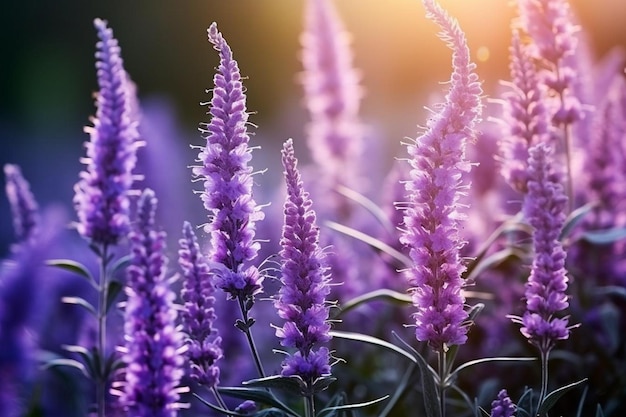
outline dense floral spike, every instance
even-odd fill
[[[505,105],[504,110],[504,136],[499,145],[502,159],[501,168],[503,176],[512,188],[521,193],[527,193],[527,175],[528,151],[530,147],[539,142],[544,142],[549,139],[550,119],[544,102],[545,94],[539,81],[534,64],[526,49],[520,40],[518,31],[514,31],[510,53],[511,90],[504,94]]]
[[[90,136],[90,141],[86,143],[87,157],[81,161],[88,166],[80,175],[80,179],[75,188],[74,202],[79,219],[78,230],[80,234],[94,244],[115,244],[126,235],[129,229],[129,202],[128,195],[133,183],[132,171],[136,163],[136,150],[142,144],[138,139],[137,127],[132,114],[132,100],[128,86],[128,76],[124,70],[118,42],[113,36],[112,30],[107,27],[107,22],[96,18],[94,22],[100,40],[97,45],[96,64],[99,89],[96,102],[97,108],[96,116],[93,120],[94,126],[84,128]]]
[[[4,170],[6,181],[6,192],[13,218],[14,228],[18,243],[25,242],[36,235],[39,220],[38,207],[37,203],[30,189],[30,185],[23,177],[19,166],[10,164],[5,164]]]
[[[302,77],[305,95],[305,102],[311,118],[308,128],[308,143],[313,159],[319,166],[324,168],[325,181],[329,182],[326,186],[332,189],[338,185],[344,185],[356,189],[361,188],[356,174],[363,145],[363,129],[358,118],[359,107],[362,94],[358,75],[352,66],[352,55],[349,43],[349,37],[333,5],[331,0],[307,0],[305,12],[305,29],[301,39],[303,47],[302,58],[304,70]]]
[[[220,55],[220,63],[218,71],[214,77],[214,85],[210,111],[211,121],[201,129],[207,142],[199,154],[198,160],[202,165],[193,167],[194,175],[204,180],[204,191],[201,196],[205,207],[211,214],[206,230],[211,233],[212,250],[210,258],[212,268],[219,269],[216,286],[229,293],[232,298],[249,298],[262,290],[262,278],[255,266],[250,266],[246,264],[257,256],[259,245],[254,239],[255,231],[255,222],[263,219],[263,215],[252,196],[252,167],[247,164],[251,158],[251,150],[248,146],[246,99],[237,62],[233,59],[231,50],[214,22],[208,29],[208,38]]]
[[[180,241],[179,262],[185,279],[181,295],[184,302],[184,308],[182,315],[183,329],[187,335],[188,356],[191,369],[191,377],[199,383],[208,387],[213,387],[219,383],[220,370],[216,363],[223,355],[221,347],[221,339],[213,325],[216,318],[214,307],[214,295],[215,289],[211,281],[211,277],[208,266],[201,253],[197,240],[190,223],[185,222],[183,228],[183,237]]]
[[[290,138],[283,146],[282,157],[287,187],[287,196],[284,207],[285,220],[281,240],[281,277],[282,286],[279,292],[279,297],[275,304],[279,316],[287,322],[275,331],[283,346],[297,348],[298,352],[286,358],[283,364],[282,374],[286,376],[297,375],[310,384],[321,376],[330,374],[329,353],[327,348],[319,345],[330,340],[328,319],[329,309],[326,303],[326,296],[330,293],[329,280],[323,254],[318,245],[319,239],[319,231],[309,195],[303,188],[302,180],[297,169],[297,160],[294,155],[293,145]]]
[[[155,215],[157,200],[153,192],[147,188],[140,197],[136,222],[129,235],[131,246],[131,264],[128,269],[128,274],[126,290],[128,297],[125,314],[125,334],[126,342],[124,358],[127,368],[122,402],[128,413],[135,417],[172,417],[177,415],[179,395],[181,391],[179,387],[180,380],[183,375],[183,345],[182,334],[176,327],[176,310],[174,304],[175,294],[170,290],[168,282],[165,278],[166,260],[164,253],[165,249],[165,233],[155,230]]]
[[[503,388],[498,394],[497,398],[491,403],[491,410],[490,417],[512,417],[516,411],[516,407],[509,397],[507,391]]]
[[[410,256],[415,264],[407,272],[413,295],[413,303],[419,310],[414,316],[416,323],[416,336],[418,340],[428,342],[432,349],[440,352],[450,345],[465,344],[467,329],[464,323],[468,316],[464,308],[464,299],[461,293],[462,282],[461,275],[465,268],[461,262],[459,251],[465,244],[459,234],[460,225],[465,216],[459,210],[461,196],[465,194],[468,186],[465,176],[472,166],[465,160],[465,147],[467,139],[475,136],[473,128],[481,113],[481,87],[474,72],[475,66],[470,60],[465,36],[457,24],[438,4],[431,0],[424,0],[428,17],[440,25],[443,31],[440,35],[453,51],[453,70],[450,89],[447,94],[445,106],[428,121],[428,130],[408,146],[411,167],[410,178],[405,184],[408,195],[404,220],[405,229],[400,240],[410,248]]]
[[[566,293],[568,280],[566,276],[565,263],[566,254],[558,238],[565,221],[565,211],[567,200],[558,174],[552,172],[550,159],[551,149],[547,144],[539,144],[530,149],[528,193],[524,202],[524,213],[530,225],[534,228],[533,237],[533,244],[535,252],[531,273],[526,286],[525,296],[526,300],[526,311],[522,318],[512,316],[512,320],[522,325],[520,332],[543,352],[550,351],[556,340],[567,339],[569,335],[568,318],[556,318],[555,314],[569,307]]]

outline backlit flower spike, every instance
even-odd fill
[[[174,417],[182,406],[179,402],[181,392],[186,391],[179,386],[183,373],[184,351],[182,334],[176,326],[177,312],[174,304],[175,296],[166,279],[165,233],[155,229],[155,215],[157,200],[152,190],[146,189],[140,197],[136,221],[129,235],[131,250],[131,264],[128,269],[126,292],[128,297],[125,313],[125,346],[123,359],[126,365],[125,381],[121,400],[128,414],[137,417]]]
[[[14,229],[18,243],[27,242],[37,234],[37,229],[39,225],[39,218],[38,205],[30,189],[29,183],[25,179],[22,174],[19,166],[11,164],[4,165],[5,182],[5,188],[13,219]]]
[[[199,166],[193,167],[193,174],[204,181],[204,191],[201,196],[205,207],[210,213],[206,231],[211,234],[210,266],[218,271],[215,285],[228,293],[231,298],[251,299],[253,295],[262,291],[263,278],[255,266],[249,264],[257,255],[259,244],[255,239],[255,222],[262,220],[264,215],[252,196],[252,168],[249,164],[251,157],[251,150],[248,146],[249,138],[247,131],[248,114],[246,110],[246,99],[237,62],[233,58],[231,50],[214,22],[208,29],[208,39],[219,53],[220,61],[218,71],[215,75],[209,112],[211,119],[209,123],[203,124],[200,130],[207,142],[198,155]]]
[[[510,73],[511,77],[510,90],[503,94],[504,101],[503,136],[499,144],[501,156],[501,171],[504,178],[513,189],[524,194],[527,190],[527,177],[528,151],[530,147],[539,142],[547,142],[550,138],[549,132],[551,124],[550,117],[544,103],[545,93],[543,86],[539,81],[534,64],[527,50],[527,46],[522,44],[518,31],[514,31],[510,51]]]
[[[282,151],[282,160],[287,188],[287,196],[284,206],[284,223],[281,241],[281,278],[282,286],[275,304],[279,316],[287,322],[275,331],[283,346],[297,348],[298,352],[287,357],[283,363],[282,375],[287,376],[298,375],[310,386],[318,377],[330,374],[329,351],[322,345],[330,340],[329,307],[325,299],[330,292],[328,270],[324,260],[324,255],[319,247],[319,229],[316,224],[316,216],[308,193],[304,190],[294,153],[292,139],[284,144]]]
[[[185,222],[183,228],[183,237],[179,242],[179,264],[183,272],[184,281],[181,296],[184,303],[182,314],[183,329],[187,335],[188,356],[191,370],[191,377],[200,384],[211,388],[219,383],[220,368],[215,363],[224,356],[221,347],[221,339],[213,325],[216,318],[214,307],[215,300],[214,295],[215,289],[211,281],[212,278],[207,264],[200,250],[197,240],[190,223]]]
[[[506,390],[502,389],[498,394],[497,398],[491,403],[491,410],[490,417],[513,417],[517,409],[515,404],[511,400]]]
[[[301,38],[303,71],[301,78],[304,90],[305,105],[309,113],[310,120],[307,126],[308,144],[313,160],[322,170],[322,183],[327,191],[341,185],[363,192],[364,180],[359,177],[360,161],[363,150],[363,127],[359,119],[360,100],[363,94],[359,81],[359,76],[352,64],[353,60],[349,36],[331,0],[307,0],[305,8],[305,28]],[[338,201],[326,201],[330,207],[337,209]],[[324,200],[331,200],[337,193],[332,193]]]
[[[128,76],[124,69],[118,42],[104,20],[95,19],[94,23],[100,40],[97,44],[96,64],[99,89],[96,101],[97,109],[93,127],[86,127],[85,131],[90,134],[90,141],[85,144],[87,156],[80,161],[86,165],[86,170],[80,173],[80,180],[75,186],[74,202],[79,220],[77,227],[80,234],[94,244],[103,245],[115,244],[127,234],[129,229],[129,195],[134,179],[132,171],[136,163],[136,151],[141,144],[132,112],[133,99],[127,84]]]
[[[406,207],[401,242],[409,247],[413,266],[406,271],[411,287],[413,302],[418,311],[414,314],[417,340],[426,341],[434,351],[443,352],[451,345],[465,344],[467,329],[465,322],[469,315],[464,309],[464,298],[461,292],[463,283],[461,275],[465,268],[461,260],[459,252],[466,242],[460,237],[460,228],[465,216],[460,210],[461,206],[460,199],[465,193],[469,185],[466,176],[471,167],[465,156],[466,141],[475,137],[474,127],[481,113],[481,86],[474,71],[475,65],[470,60],[465,36],[456,22],[433,0],[424,0],[428,18],[439,24],[442,30],[441,37],[453,50],[453,72],[445,103],[439,113],[435,113],[428,122],[426,131],[408,146],[410,169],[410,179],[406,181],[407,201],[401,205]]]
[[[525,290],[526,310],[522,318],[511,316],[514,322],[521,324],[521,333],[543,352],[549,352],[557,340],[567,339],[569,335],[568,318],[557,318],[556,314],[566,309],[569,304],[566,292],[568,284],[565,267],[566,254],[559,240],[559,236],[565,221],[565,211],[567,204],[567,198],[564,193],[559,174],[553,172],[551,158],[551,148],[545,144],[539,144],[530,149],[528,193],[524,202],[524,214],[533,229],[534,258],[531,271]]]

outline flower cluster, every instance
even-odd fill
[[[36,236],[39,219],[38,205],[30,189],[30,185],[23,177],[19,166],[10,164],[4,165],[4,172],[6,180],[6,193],[10,204],[13,217],[13,223],[18,242],[25,242]]]

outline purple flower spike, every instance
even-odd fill
[[[252,196],[252,167],[247,164],[251,159],[251,150],[248,145],[246,99],[237,62],[233,59],[231,50],[214,23],[208,28],[208,38],[220,55],[220,63],[218,71],[214,78],[213,96],[210,103],[211,121],[200,129],[208,143],[199,154],[198,161],[202,165],[193,167],[193,175],[204,180],[204,191],[201,196],[205,207],[210,213],[210,222],[206,227],[206,231],[211,233],[212,252],[210,257],[211,267],[217,270],[217,286],[226,292],[233,298],[247,299],[262,291],[262,277],[254,266],[246,266],[248,262],[255,258],[259,249],[259,243],[254,240],[255,230],[255,222],[263,219],[264,215],[256,204]]]
[[[136,223],[129,235],[131,246],[131,265],[128,269],[128,277],[126,290],[128,297],[125,314],[125,327],[126,343],[123,361],[127,364],[126,377],[122,401],[129,415],[136,417],[175,417],[181,405],[178,401],[183,389],[178,386],[183,375],[183,336],[176,327],[176,310],[174,304],[175,294],[170,290],[168,282],[165,278],[166,259],[164,254],[165,246],[165,233],[156,231],[154,221],[157,201],[152,190],[147,189],[143,193],[139,201]]]
[[[456,22],[437,4],[431,0],[424,0],[428,17],[440,25],[443,31],[440,36],[453,51],[453,74],[445,105],[428,122],[428,130],[407,147],[412,158],[409,162],[411,167],[410,178],[405,184],[408,195],[401,241],[410,248],[410,256],[415,264],[406,272],[412,288],[413,303],[419,310],[414,315],[416,323],[416,338],[421,341],[427,341],[433,350],[440,352],[447,350],[448,346],[466,343],[467,328],[464,323],[468,316],[464,308],[464,299],[461,293],[462,281],[461,274],[465,269],[458,254],[465,243],[459,235],[460,223],[466,216],[459,212],[459,200],[468,186],[465,176],[472,166],[465,160],[465,146],[468,139],[475,136],[474,128],[481,111],[480,97],[482,92],[474,70],[475,66],[470,60],[465,36]]]
[[[504,136],[499,145],[502,157],[501,170],[503,176],[512,188],[524,195],[527,191],[527,177],[528,151],[530,147],[540,142],[545,142],[549,141],[550,117],[544,103],[546,93],[542,87],[536,72],[534,64],[525,46],[520,42],[519,33],[515,30],[510,49],[511,90],[504,94],[505,106],[505,113]]]
[[[309,195],[304,189],[294,154],[293,144],[291,138],[283,146],[282,157],[287,187],[287,198],[284,205],[285,218],[281,241],[282,285],[275,305],[279,316],[287,322],[276,330],[276,334],[281,340],[282,346],[298,348],[298,352],[288,357],[283,363],[282,375],[287,376],[297,375],[310,385],[319,377],[330,374],[329,355],[328,349],[318,346],[330,340],[328,317],[330,311],[325,299],[330,290],[327,272],[328,268],[324,264],[324,256],[319,246],[319,231]]]
[[[308,128],[308,143],[313,159],[320,167],[324,167],[325,180],[330,183],[324,184],[331,189],[341,184],[356,189],[361,182],[354,174],[358,172],[359,160],[363,145],[362,141],[363,131],[358,115],[362,90],[359,84],[359,76],[352,66],[352,55],[349,43],[349,37],[333,5],[331,0],[307,0],[305,16],[305,30],[302,36],[302,60],[304,68],[302,79],[305,95],[305,102],[311,118]]]
[[[497,399],[491,403],[491,410],[490,417],[512,417],[516,411],[516,406],[510,399],[506,390],[502,389],[498,394]]]
[[[543,352],[548,352],[553,347],[556,340],[568,339],[569,335],[568,318],[556,318],[555,314],[569,307],[566,293],[568,280],[566,276],[565,263],[566,254],[558,238],[564,223],[567,200],[560,182],[560,175],[552,173],[550,160],[551,149],[546,144],[539,144],[530,149],[528,193],[524,203],[524,213],[530,224],[534,229],[533,242],[535,253],[531,273],[526,286],[525,296],[526,300],[526,311],[522,317],[511,316],[514,322],[521,324],[521,333]]]
[[[200,384],[209,387],[213,387],[219,383],[220,370],[216,363],[223,355],[221,347],[221,339],[213,325],[216,318],[214,307],[214,295],[215,289],[211,281],[211,275],[208,267],[201,253],[197,240],[190,223],[185,222],[183,228],[183,237],[180,241],[179,261],[185,280],[181,295],[185,304],[182,314],[183,329],[187,334],[188,356],[191,368],[191,377]]]
[[[6,192],[12,212],[14,228],[18,243],[26,242],[36,235],[39,221],[38,206],[36,201],[30,189],[29,183],[23,177],[19,166],[10,164],[5,164],[4,170],[6,181]]]
[[[80,175],[80,179],[75,188],[74,202],[79,219],[78,230],[80,234],[94,244],[108,245],[115,244],[126,235],[129,229],[129,202],[128,195],[133,183],[132,171],[136,163],[136,149],[141,146],[132,111],[133,101],[128,85],[128,77],[124,69],[118,42],[113,36],[112,30],[107,27],[107,22],[96,18],[94,22],[100,40],[97,45],[96,64],[99,89],[96,102],[97,108],[96,116],[93,120],[94,126],[84,128],[90,136],[90,141],[86,143],[87,157],[81,160],[88,167]]]

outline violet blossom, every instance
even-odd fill
[[[461,292],[463,282],[461,275],[465,269],[460,257],[460,250],[465,244],[460,235],[461,224],[465,216],[460,210],[460,199],[466,192],[468,185],[466,176],[472,165],[465,159],[465,142],[475,136],[474,128],[482,109],[480,98],[482,92],[478,77],[474,72],[475,64],[471,62],[465,36],[457,22],[432,0],[424,0],[427,16],[442,28],[441,37],[453,51],[453,70],[450,88],[446,96],[446,104],[427,122],[427,131],[408,146],[410,173],[410,178],[406,183],[407,198],[401,242],[410,248],[410,255],[414,265],[405,272],[411,285],[413,303],[418,310],[414,315],[417,340],[428,342],[432,349],[438,352],[446,351],[450,345],[464,344],[466,340],[468,314],[464,309],[464,298]]]
[[[38,205],[30,189],[30,185],[25,179],[22,174],[19,166],[11,164],[5,164],[4,169],[6,183],[5,187],[13,218],[14,230],[19,243],[26,242],[36,236],[39,220]]]
[[[183,271],[184,281],[181,296],[184,302],[184,308],[182,315],[183,329],[187,335],[188,356],[190,363],[191,377],[200,384],[211,388],[219,383],[220,368],[215,363],[224,356],[221,347],[221,339],[213,325],[216,318],[214,307],[215,299],[213,295],[215,291],[208,266],[201,253],[197,240],[190,223],[185,222],[183,228],[183,237],[180,241],[179,264]]]
[[[524,213],[527,220],[534,230],[533,234],[534,258],[531,271],[525,290],[526,310],[522,317],[509,316],[513,321],[522,325],[520,331],[531,343],[539,348],[541,352],[548,353],[557,341],[569,338],[568,317],[559,318],[555,315],[569,306],[568,298],[566,294],[568,279],[566,275],[565,264],[566,253],[558,239],[565,221],[565,209],[567,205],[567,198],[564,193],[559,174],[552,171],[550,158],[552,150],[547,144],[539,144],[530,149],[528,193],[524,202]]]
[[[90,141],[85,144],[87,156],[81,160],[86,166],[86,170],[80,173],[80,179],[75,188],[74,202],[79,220],[77,227],[80,234],[92,243],[106,245],[115,244],[126,235],[129,229],[129,195],[134,179],[132,171],[136,163],[136,149],[142,145],[138,138],[137,126],[132,113],[133,100],[128,85],[128,76],[124,69],[119,46],[105,20],[95,19],[94,23],[100,40],[97,44],[96,63],[99,90],[96,101],[97,109],[93,127],[86,127],[85,131],[90,134]]]
[[[506,390],[502,389],[498,394],[497,398],[491,403],[491,410],[490,417],[513,417],[516,411],[516,406],[511,400]]]
[[[275,332],[281,340],[281,345],[297,348],[297,352],[287,357],[283,363],[282,376],[298,376],[310,386],[318,378],[330,374],[329,353],[328,349],[320,345],[330,340],[329,307],[325,299],[330,292],[328,270],[324,263],[324,256],[319,246],[319,231],[309,195],[304,189],[294,154],[293,144],[290,138],[283,146],[282,157],[287,187],[287,196],[284,206],[284,224],[281,241],[281,277],[282,286],[275,304],[279,316],[287,322]]]
[[[205,229],[211,236],[211,252],[210,257],[211,267],[216,270],[216,286],[224,290],[234,299],[248,300],[261,291],[263,278],[255,266],[249,264],[257,255],[260,244],[254,239],[255,231],[255,222],[262,220],[264,215],[252,197],[252,167],[248,164],[251,159],[251,150],[248,146],[249,138],[247,131],[248,114],[246,110],[246,99],[237,62],[233,58],[231,50],[214,22],[208,29],[208,38],[220,55],[220,65],[214,77],[214,86],[209,113],[212,119],[200,129],[207,142],[200,152],[197,160],[201,165],[193,167],[193,174],[204,181],[204,192],[200,195],[205,207],[210,213],[210,220]]]
[[[174,303],[175,295],[166,279],[165,233],[155,229],[155,216],[157,200],[152,190],[146,189],[139,200],[137,217],[133,228],[129,234],[131,249],[131,264],[128,268],[126,292],[128,297],[125,312],[125,338],[126,342],[123,359],[126,364],[126,373],[122,396],[122,404],[132,417],[174,417],[181,406],[179,402],[180,393],[184,391],[179,385],[183,374],[183,337],[176,325],[177,314]]]

